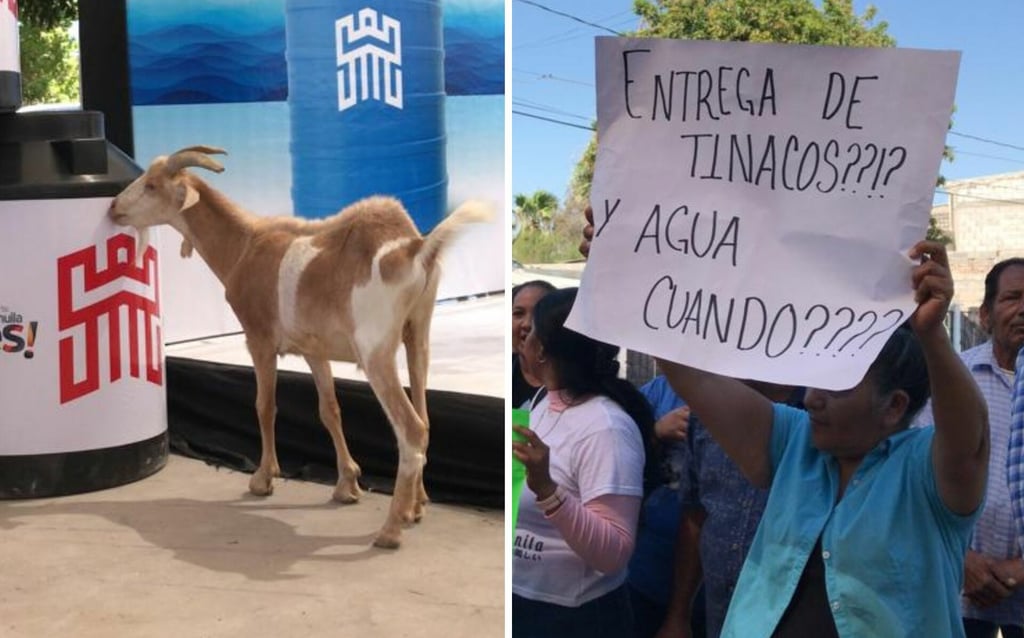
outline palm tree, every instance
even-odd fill
[[[530,195],[520,194],[515,195],[515,213],[523,227],[539,231],[547,231],[551,229],[552,216],[557,211],[559,204],[557,197],[548,191],[538,190]]]

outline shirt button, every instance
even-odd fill
[[[831,608],[833,611],[837,611],[841,608],[839,607],[841,606],[839,601],[833,601],[831,604]]]
[[[831,555],[829,551],[825,549],[822,553],[822,558],[825,560],[829,560]]]

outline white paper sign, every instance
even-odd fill
[[[725,375],[839,390],[857,385],[893,330],[914,311],[909,249],[926,234],[935,184],[950,119],[960,56],[958,52],[871,48],[851,48],[597,37],[598,152],[591,197],[596,233],[578,298],[566,325],[597,339]]]

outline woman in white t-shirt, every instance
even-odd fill
[[[632,628],[628,594],[625,586],[626,568],[635,543],[638,516],[645,488],[655,482],[657,465],[652,444],[653,417],[647,400],[628,382],[618,377],[617,348],[594,340],[563,327],[576,295],[575,287],[549,293],[535,306],[532,328],[519,352],[526,372],[543,383],[544,389],[535,400],[530,416],[530,428],[517,428],[527,441],[513,444],[513,453],[527,468],[527,484],[522,493],[514,544],[512,633],[514,638],[630,637]]]

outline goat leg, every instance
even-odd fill
[[[257,394],[256,407],[260,430],[262,447],[260,464],[249,481],[249,489],[252,494],[265,497],[273,492],[273,478],[281,475],[276,453],[275,438],[276,398],[276,369],[275,354],[273,350],[254,346],[255,339],[246,339],[253,361],[257,384]]]
[[[374,543],[377,547],[394,548],[399,546],[402,528],[416,520],[416,506],[418,494],[418,480],[426,460],[426,428],[416,413],[399,380],[394,359],[395,349],[382,348],[374,353],[373,361],[366,368],[367,378],[393,427],[398,444],[399,462],[392,499],[387,518]]]
[[[410,381],[410,392],[413,406],[424,427],[424,455],[429,441],[429,422],[426,403],[426,390],[429,356],[429,332],[433,309],[433,300],[436,296],[436,290],[424,296],[417,309],[412,312],[404,327],[402,338],[405,349]],[[413,520],[419,522],[422,518],[429,499],[423,483],[423,468],[421,465],[415,480],[415,500]]]
[[[358,483],[361,470],[350,454],[343,432],[340,409],[335,392],[333,375],[328,360],[306,356],[305,358],[312,372],[318,394],[320,419],[330,435],[335,448],[338,477],[338,481],[332,497],[335,501],[346,504],[358,502],[362,493]]]

